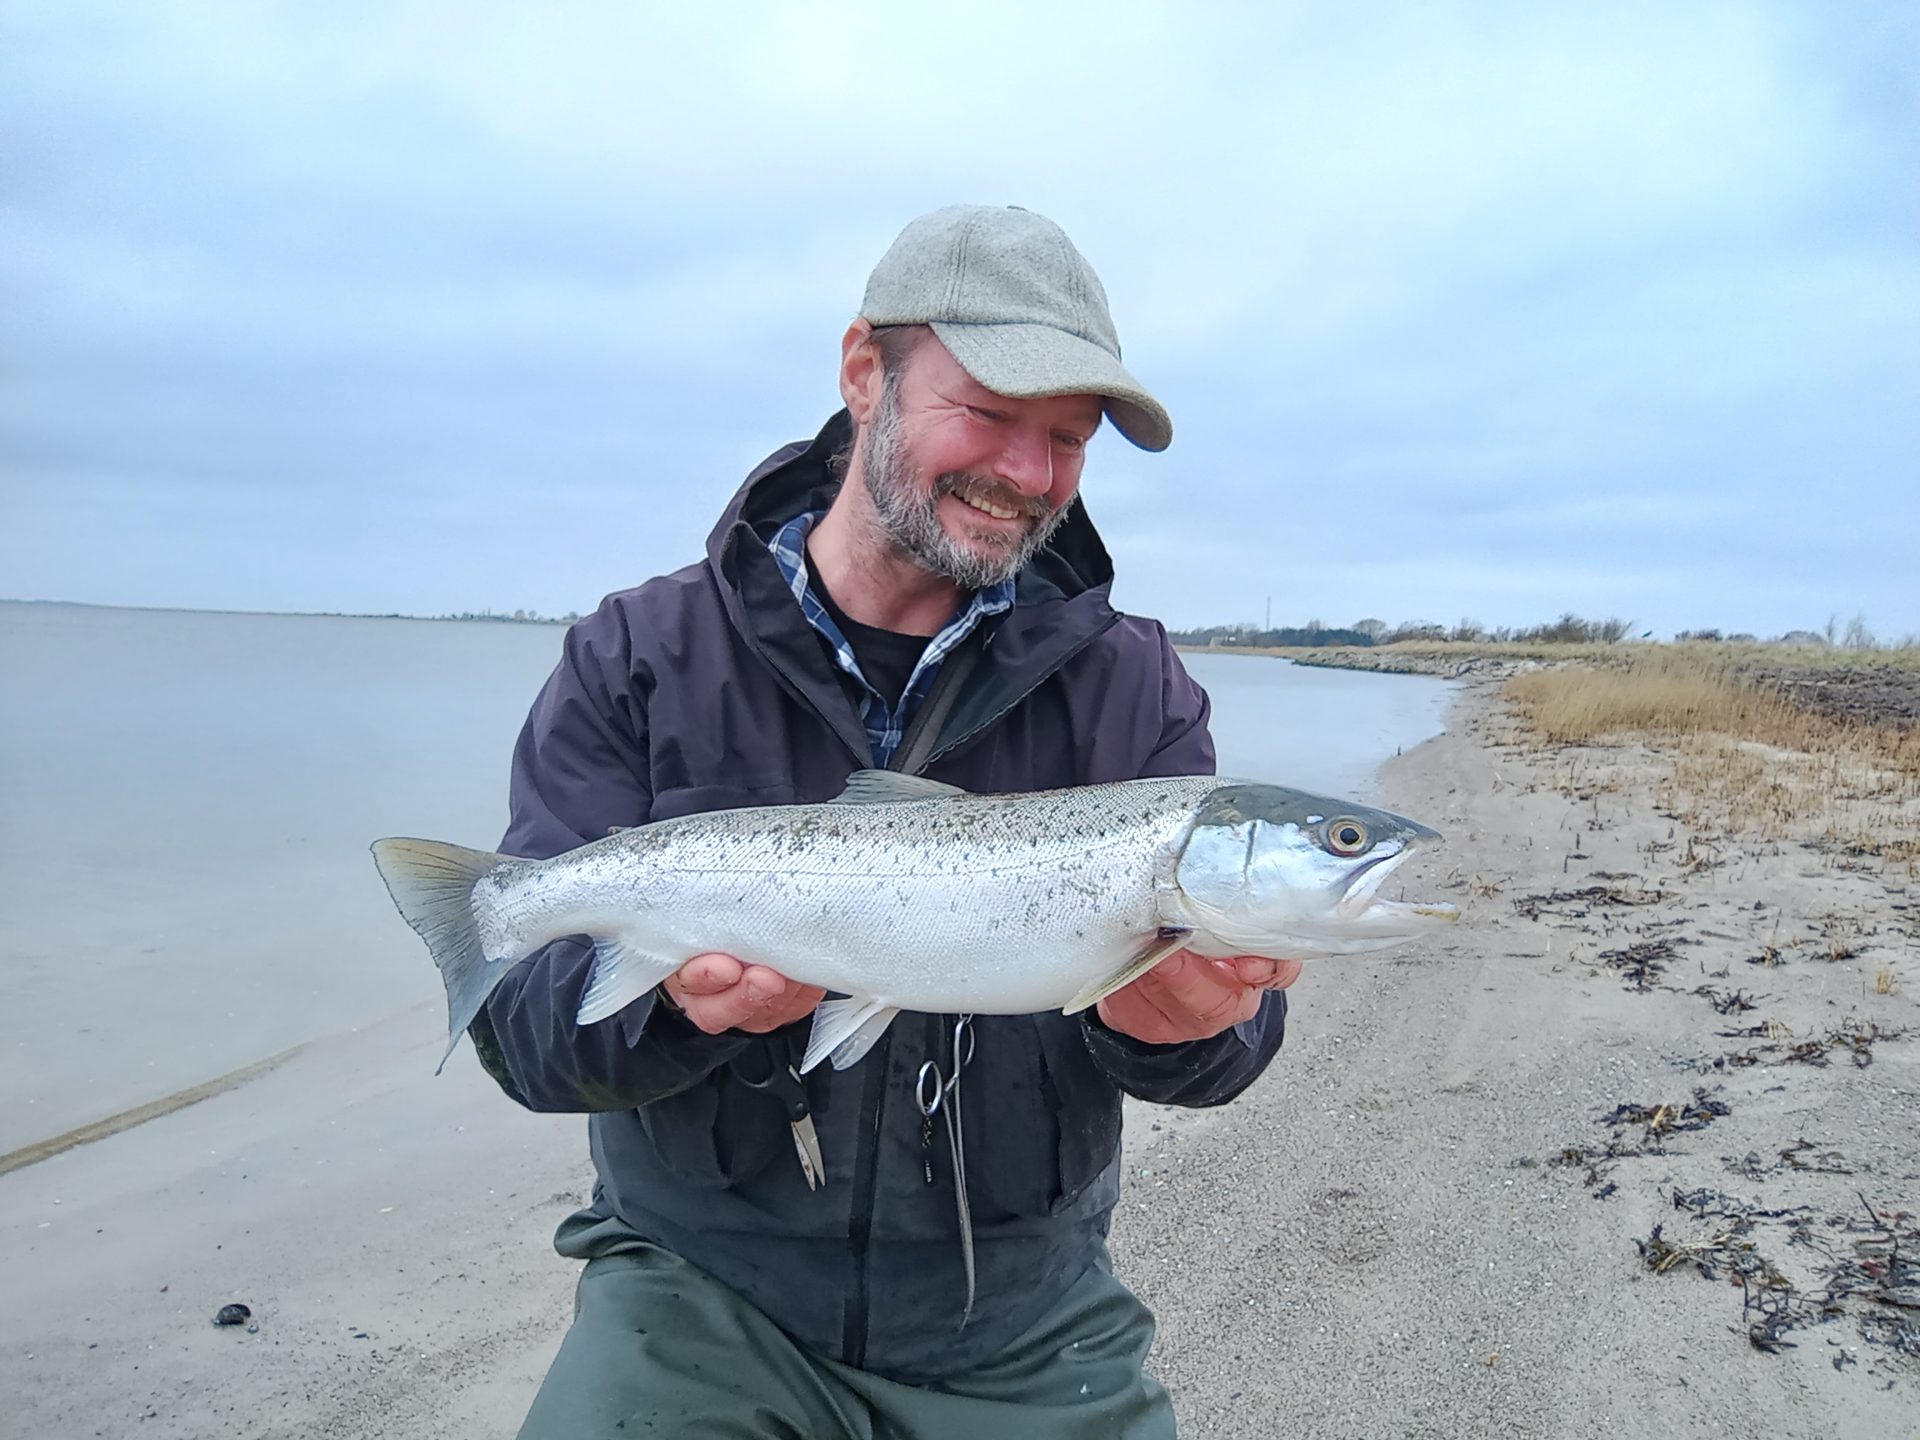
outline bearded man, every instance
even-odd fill
[[[520,1434],[537,1439],[636,1435],[1158,1437],[1174,1433],[1169,1399],[1144,1370],[1153,1316],[1113,1275],[1104,1245],[1118,1191],[1122,1096],[1191,1107],[1225,1103],[1255,1079],[1280,1045],[1294,963],[1175,955],[1082,1015],[901,1016],[856,1066],[794,1073],[821,990],[722,954],[703,955],[603,1024],[575,1025],[592,950],[569,939],[519,964],[495,990],[471,1031],[484,1065],[513,1099],[536,1110],[586,1112],[597,1179],[590,1204],[560,1225],[556,1248],[584,1261],[572,1324]],[[1077,495],[1087,446],[1103,418],[1147,451],[1171,442],[1168,415],[1123,365],[1101,282],[1058,226],[1018,207],[950,207],[912,221],[879,263],[841,347],[842,412],[753,470],[710,535],[706,561],[615,595],[574,627],[516,746],[505,853],[542,859],[635,824],[720,808],[830,801],[855,769],[895,768],[979,791],[1015,791],[1214,771],[1207,703],[1156,624],[1110,608],[1111,563]]]

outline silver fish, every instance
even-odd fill
[[[582,1026],[608,1018],[702,952],[722,952],[838,994],[819,1006],[802,1068],[853,1065],[901,1011],[998,1015],[1090,1007],[1182,947],[1210,957],[1319,958],[1385,949],[1457,917],[1451,905],[1390,903],[1377,895],[1387,876],[1438,833],[1395,814],[1281,787],[1202,776],[1139,780],[1040,792],[980,795],[898,772],[859,771],[835,802],[709,812],[636,827],[540,862],[418,839],[380,839],[371,849],[400,913],[427,944],[448,988],[451,1049],[510,966],[557,938],[584,934],[595,943],[595,968],[576,1017]]]

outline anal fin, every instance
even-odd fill
[[[852,996],[823,1001],[817,1009],[807,1048],[800,1065],[801,1074],[807,1073],[830,1056],[834,1069],[846,1069],[861,1059],[885,1031],[899,1012],[899,1008],[869,997]]]
[[[1185,946],[1193,933],[1188,930],[1160,931],[1145,938],[1119,969],[1107,978],[1094,982],[1073,997],[1063,1009],[1064,1014],[1073,1014],[1088,1008],[1142,976],[1169,955]]]

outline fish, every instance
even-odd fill
[[[1152,778],[1028,792],[977,793],[897,771],[865,770],[832,802],[719,810],[635,826],[545,860],[520,859],[435,841],[396,837],[374,841],[373,858],[401,915],[427,945],[448,992],[449,1042],[441,1068],[505,972],[555,939],[585,935],[594,945],[593,969],[575,1018],[582,1027],[606,1020],[702,953],[721,952],[831,992],[818,1008],[800,1071],[856,1064],[902,1010],[943,1014],[1074,1013],[1094,1005],[1182,948],[1206,957],[1326,958],[1376,951],[1411,940],[1458,917],[1453,905],[1384,900],[1381,886],[1408,858],[1441,840],[1436,830],[1385,811],[1267,783],[1196,776]]]

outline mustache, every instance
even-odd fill
[[[1004,509],[1011,509],[1031,520],[1039,521],[1049,519],[1056,510],[1043,496],[1026,496],[988,479],[968,472],[948,472],[936,478],[931,489],[931,498],[936,500],[945,495],[952,494],[964,499],[989,503]]]

